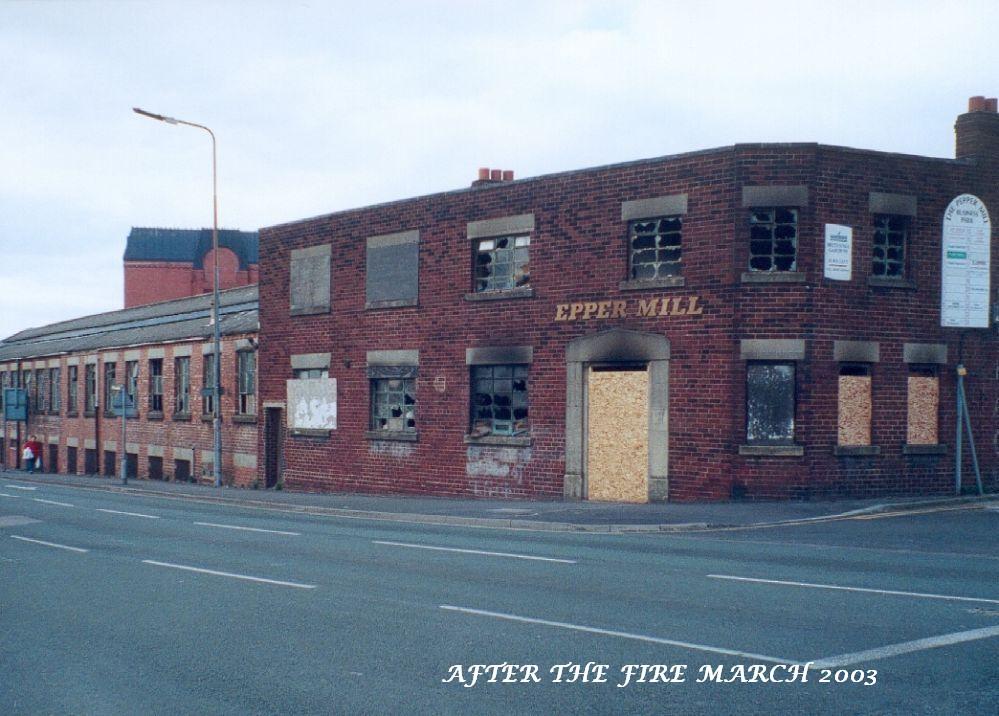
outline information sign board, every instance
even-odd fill
[[[943,221],[941,271],[941,325],[945,327],[989,328],[991,223],[988,211],[982,201],[974,195],[962,194],[951,201],[945,212]]]

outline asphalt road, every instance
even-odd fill
[[[0,490],[0,714],[597,713],[821,713],[994,714],[999,706],[999,556],[994,546],[999,512],[982,505],[788,527],[657,535],[574,534],[428,526],[312,516],[3,480]],[[538,682],[502,683],[504,674],[471,682],[473,664],[535,665]],[[623,683],[623,666],[670,665],[657,672],[670,683]],[[807,683],[743,683],[739,675],[789,678],[789,665],[808,663]],[[608,665],[588,670],[592,681],[556,679],[559,664]],[[708,666],[713,680],[699,683]],[[511,673],[530,679],[531,669]]]

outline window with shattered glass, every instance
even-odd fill
[[[373,431],[403,432],[416,430],[415,415],[416,404],[415,391],[415,378],[378,378],[371,380],[371,427]]]
[[[681,235],[682,221],[680,215],[630,221],[628,226],[629,236],[629,278],[633,280],[650,280],[681,275]]]
[[[905,257],[908,229],[908,217],[899,215],[883,214],[876,214],[873,218],[874,227],[873,232],[873,247],[872,276],[893,279],[903,279],[905,275]]]
[[[474,279],[476,292],[507,290],[529,286],[530,280],[529,254],[530,236],[504,236],[477,241],[476,248]]]
[[[519,436],[528,434],[528,365],[482,365],[472,367],[472,438],[488,435]]]
[[[327,368],[310,368],[306,369],[293,369],[293,375],[295,379],[310,379],[329,378],[329,372]]]
[[[746,402],[747,408],[747,443],[765,445],[793,445],[794,433],[795,389],[795,363],[749,362],[747,366]]]
[[[796,271],[796,257],[798,222],[798,210],[793,208],[778,207],[752,209],[750,215],[750,254],[749,265],[750,271],[767,272]]]

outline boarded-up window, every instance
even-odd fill
[[[840,368],[839,376],[838,415],[838,444],[842,446],[866,446],[871,444],[872,400],[872,386],[869,366],[845,365]]]
[[[908,392],[907,445],[938,445],[939,380],[934,367],[920,368],[913,368],[908,378]]]
[[[331,244],[292,250],[290,265],[290,315],[300,315],[329,312],[331,304]]]
[[[793,443],[794,435],[795,391],[795,363],[759,362],[749,362],[747,366],[747,443],[752,444],[765,444],[776,445]]]
[[[368,238],[366,250],[366,308],[376,308],[416,305],[418,300],[419,259],[419,231],[408,231],[400,233]]]

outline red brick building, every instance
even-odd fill
[[[0,438],[0,461],[9,468],[21,467],[20,450],[30,433],[43,443],[43,470],[49,472],[119,476],[122,449],[126,452],[129,475],[149,479],[213,481],[213,398],[202,395],[202,388],[209,387],[215,366],[220,364],[223,461],[222,472],[225,480],[250,485],[256,476],[256,384],[257,286],[249,286],[220,292],[221,360],[216,363],[213,349],[210,294],[185,298],[75,319],[23,331],[0,342],[0,385],[26,388],[29,401],[29,421],[6,422]],[[125,445],[121,444],[121,419],[109,411],[115,387],[124,383],[137,416],[127,418]]]
[[[999,361],[993,312],[997,248],[991,243],[991,270],[978,266],[981,328],[941,328],[941,247],[944,216],[955,197],[974,195],[994,219],[999,213],[999,117],[994,99],[976,98],[956,123],[956,159],[932,158],[813,144],[747,144],[512,181],[512,173],[483,170],[470,188],[341,212],[261,230],[261,406],[259,480],[300,489],[641,501],[946,493],[953,489],[956,365],[968,366],[968,399],[987,490],[998,485],[996,411],[999,394]],[[985,211],[973,219],[989,235]]]
[[[124,304],[125,308],[211,292],[213,285],[214,256],[211,229],[196,230],[153,228],[133,228],[128,236],[124,257]],[[221,290],[258,283],[258,238],[257,233],[223,229],[218,232],[219,257],[219,283]]]

